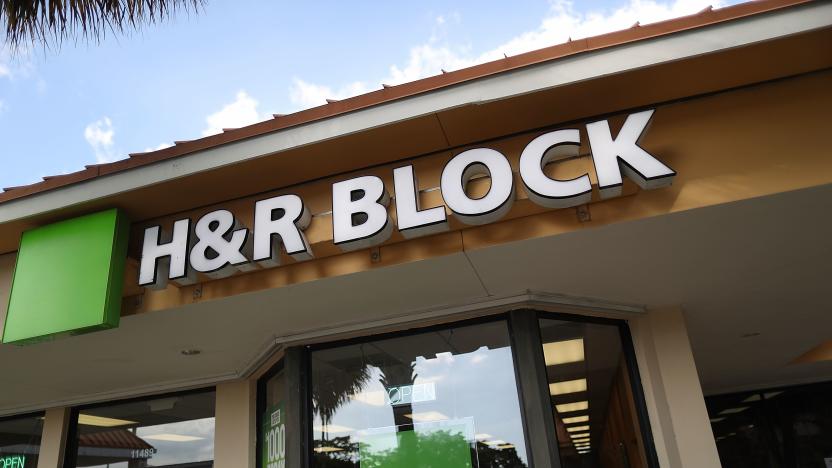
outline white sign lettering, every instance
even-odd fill
[[[383,242],[389,238],[392,232],[392,227],[387,209],[390,199],[383,182],[380,178],[373,176],[364,176],[337,183],[332,185],[333,201],[332,219],[333,227],[333,242],[345,251],[360,249]]]
[[[202,216],[194,223],[187,219],[175,220],[171,234],[164,233],[159,225],[145,228],[139,272],[139,284],[151,288],[164,288],[169,280],[182,285],[194,283],[196,271],[214,279],[225,277],[235,272],[279,266],[282,252],[301,262],[314,257],[305,232],[313,218],[300,196],[288,194],[257,201],[254,207],[254,224],[250,230],[244,226],[228,210],[216,210]],[[461,222],[472,226],[498,221],[511,210],[516,196],[513,170],[507,158],[501,152],[487,148],[472,148],[464,151],[451,158],[443,169],[439,188],[445,205],[422,209],[413,165],[393,169],[393,184],[397,228],[405,238],[412,238],[449,229],[446,208]],[[586,129],[601,198],[620,196],[624,175],[644,189],[653,189],[670,185],[676,173],[638,145],[655,111],[648,110],[629,115],[617,135],[612,135],[608,121],[604,120],[587,124]],[[333,242],[346,252],[383,243],[391,236],[394,227],[388,210],[391,198],[382,179],[376,176],[362,176],[332,184],[332,216]],[[579,129],[549,131],[533,139],[522,151],[519,162],[519,175],[530,201],[547,208],[563,208],[589,203],[592,193],[590,175],[586,173],[569,180],[559,180],[546,174],[546,167],[565,159],[577,157],[581,143]],[[468,192],[468,184],[475,178],[487,178],[488,189],[484,195],[475,198]]]
[[[446,204],[457,217],[461,221],[467,224],[476,225],[491,223],[503,217],[511,208],[515,197],[513,172],[507,158],[497,151],[485,148],[477,148],[462,152],[450,160],[443,170],[441,180],[441,191]],[[491,178],[489,191],[480,198],[470,198],[466,192],[466,187],[469,181],[476,176],[487,176]]]
[[[418,186],[412,165],[394,169],[393,173],[396,198],[396,211],[398,228],[404,237],[411,238],[443,231],[448,229],[447,216],[443,207],[436,207],[425,210],[420,210],[420,204]]]
[[[167,242],[161,242],[160,226],[152,226],[145,229],[139,275],[139,284],[155,289],[164,289],[169,279],[183,284],[193,284],[195,276],[187,265],[187,255],[190,245],[189,219],[174,221],[172,234]]]
[[[629,115],[616,138],[612,138],[608,122],[604,120],[587,124],[586,126],[602,199],[621,195],[622,172],[644,189],[652,189],[670,185],[676,173],[644,150],[637,143],[649,125],[654,109]]]
[[[520,157],[520,174],[529,197],[532,201],[542,206],[552,208],[563,208],[588,203],[591,198],[591,183],[588,173],[577,178],[565,181],[551,179],[544,173],[544,169],[548,164],[559,160],[578,156],[580,145],[580,132],[576,129],[568,129],[547,133],[536,138],[526,146]]]
[[[253,261],[257,262],[263,267],[272,267],[280,265],[279,249],[281,244],[285,247],[287,254],[300,261],[312,258],[311,249],[303,231],[308,227],[311,221],[311,215],[299,196],[293,194],[274,197],[256,202],[254,222]]]
[[[436,390],[434,382],[392,387],[386,389],[387,403],[392,406],[396,406],[406,404],[418,403],[436,400]]]

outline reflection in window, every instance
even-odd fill
[[[213,466],[215,392],[209,391],[93,407],[79,410],[77,424],[77,455],[73,467],[108,467],[113,468],[166,467],[179,466],[186,463],[188,467],[196,468]]]
[[[618,326],[543,319],[540,323],[544,358],[555,423],[562,467],[642,468],[647,466],[631,387]]]
[[[832,390],[832,382],[827,382],[792,387],[754,391],[706,397],[706,402],[721,463],[724,468],[802,468],[832,466]]]
[[[312,357],[313,439],[313,466],[323,468],[350,467],[386,467],[441,466],[483,468],[511,468],[528,466],[513,364],[507,328],[503,321],[486,324],[461,327],[314,351]]]
[[[0,468],[5,467],[25,468],[37,466],[43,423],[43,416],[28,416],[26,417],[18,417],[0,420]]]

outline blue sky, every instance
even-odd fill
[[[596,34],[700,11],[711,3],[718,7],[737,2],[702,0],[558,0],[373,2],[326,0],[304,2],[207,0],[200,14],[178,14],[172,20],[123,36],[109,35],[99,43],[66,42],[58,49],[34,48],[13,57],[0,45],[0,155],[4,169],[0,174],[0,188],[36,182],[42,176],[75,171],[87,164],[123,159],[129,152],[139,152],[216,132],[223,127],[237,127],[270,117],[272,113],[286,113],[322,104],[325,98],[341,98],[379,88],[380,83],[396,84],[496,58]]]

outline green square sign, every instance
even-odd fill
[[[16,262],[2,342],[22,344],[49,339],[61,334],[75,334],[116,327],[119,322],[129,223],[125,216],[117,208],[100,212],[32,229],[23,234]]]

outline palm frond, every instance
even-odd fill
[[[0,0],[0,19],[5,25],[5,41],[14,48],[29,43],[40,43],[45,45],[59,43],[68,38],[72,38],[98,41],[109,32],[121,33],[129,29],[137,29],[144,25],[158,22],[167,19],[177,10],[198,11],[205,0]]]
[[[350,400],[353,395],[361,392],[370,377],[371,370],[369,366],[364,365],[360,367],[354,367],[333,372],[330,368],[321,370],[313,368],[313,381],[319,383],[312,388],[313,413],[321,416],[322,426],[327,426],[338,409]]]

